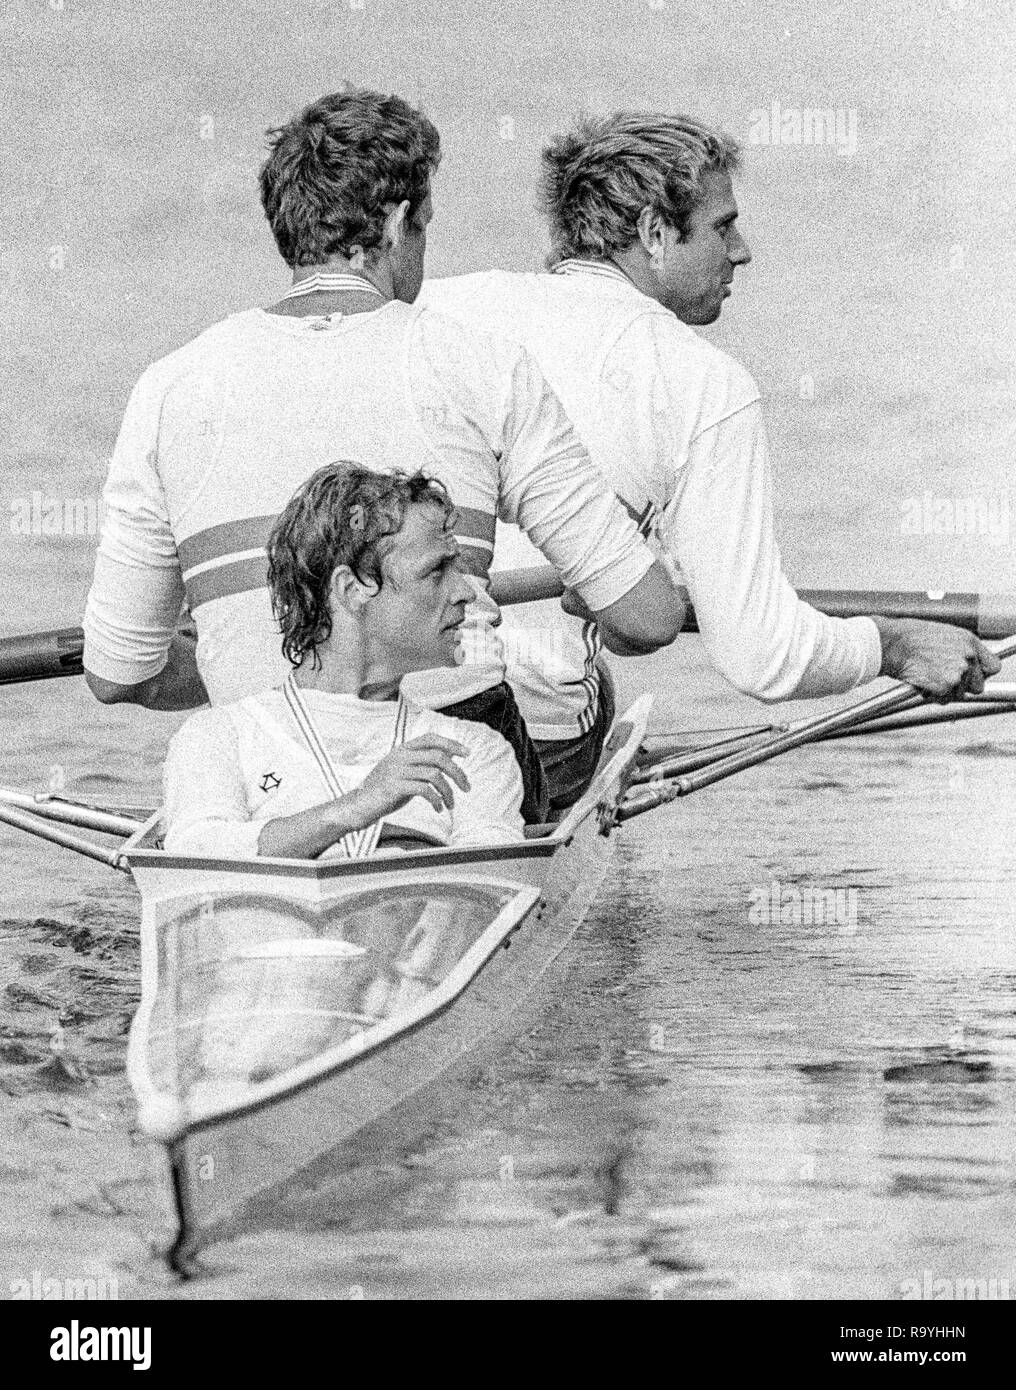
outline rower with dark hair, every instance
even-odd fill
[[[276,517],[292,493],[315,469],[338,457],[355,458],[374,470],[421,470],[442,480],[457,507],[456,532],[472,585],[459,664],[412,678],[418,702],[502,731],[515,750],[524,779],[526,821],[546,819],[546,791],[542,768],[505,676],[497,607],[486,587],[497,519],[520,526],[583,604],[596,613],[604,643],[619,654],[647,653],[675,638],[684,613],[673,586],[600,476],[529,352],[413,305],[421,283],[439,135],[427,118],[394,95],[348,90],[322,98],[270,135],[270,151],[261,174],[262,201],[282,256],[292,271],[292,286],[277,304],[233,314],[143,373],[129,403],[107,482],[105,522],[84,624],[86,678],[98,699],[169,710],[232,700],[276,683],[285,672],[266,584],[265,543]],[[184,597],[197,625],[197,651],[175,632]]]
[[[453,532],[456,515],[443,486],[421,475],[379,474],[344,461],[315,472],[285,508],[268,539],[268,584],[291,673],[284,685],[194,714],[171,742],[165,773],[166,847],[169,851],[231,858],[255,855],[310,858],[326,855],[362,856],[386,844],[493,844],[522,839],[522,777],[509,745],[486,726],[422,709],[400,695],[401,679],[412,670],[453,667],[466,605],[473,595]]]

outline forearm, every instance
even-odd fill
[[[262,857],[297,858],[314,859],[335,844],[349,832],[364,828],[375,819],[363,806],[356,791],[335,800],[328,801],[289,816],[277,818],[266,823],[258,837],[257,854]]]
[[[195,709],[210,702],[196,660],[196,642],[190,634],[177,633],[171,641],[166,664],[160,672],[146,680],[134,685],[126,685],[107,680],[86,670],[86,680],[95,697],[105,704],[132,703],[151,710],[167,712]]]

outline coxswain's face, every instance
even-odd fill
[[[674,227],[664,227],[661,248],[655,267],[659,288],[658,299],[686,324],[699,325],[712,323],[719,317],[724,301],[731,293],[731,284],[735,269],[750,262],[752,253],[736,226],[738,210],[729,174],[715,170],[703,178],[701,199],[691,215],[683,239]]]
[[[400,244],[392,254],[392,274],[395,297],[407,303],[413,303],[419,294],[424,278],[424,267],[427,237],[427,228],[433,216],[433,206],[429,190],[426,197],[414,216],[406,219]]]
[[[454,516],[446,518],[441,508],[429,502],[409,506],[401,529],[389,542],[381,561],[383,584],[364,609],[371,646],[395,674],[456,665],[459,634],[467,605],[475,591],[462,572],[459,546],[451,528]]]

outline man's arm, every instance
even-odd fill
[[[157,459],[162,393],[151,368],[138,382],[127,405],[104,490],[104,519],[83,624],[85,634],[84,663],[87,685],[102,703],[134,703],[157,710],[181,710],[207,703],[207,694],[196,667],[193,636],[176,632],[185,591]]]
[[[85,679],[89,689],[102,704],[132,703],[151,710],[170,712],[196,708],[210,702],[196,663],[196,640],[191,633],[178,632],[171,641],[166,664],[158,674],[136,684],[124,684],[106,679],[85,668]]]
[[[593,610],[586,605],[575,590],[566,590],[561,602],[562,609],[572,616],[597,623],[603,645],[613,654],[619,656],[649,655],[668,643],[657,640],[661,631],[670,631],[671,624],[675,626],[674,637],[680,632],[684,620],[685,608],[682,598],[676,591],[665,567],[658,561],[627,594],[605,609]]]
[[[769,462],[758,403],[742,408],[695,440],[676,496],[666,516],[674,560],[683,571],[708,654],[721,673],[739,689],[763,701],[819,697],[847,691],[881,674],[907,681],[940,701],[983,686],[983,677],[1000,669],[999,663],[975,636],[944,624],[864,618],[838,619],[820,613],[798,597],[785,575],[774,533]]]
[[[635,525],[593,463],[564,410],[531,355],[519,349],[513,368],[510,398],[505,409],[506,426],[502,459],[501,518],[517,523],[561,575],[566,588],[573,591],[576,609],[596,620],[604,646],[617,655],[645,655],[671,643],[681,630],[685,608],[663,565],[655,559]]]
[[[501,735],[480,724],[472,724],[462,730],[462,737],[468,740],[469,751],[462,764],[468,780],[468,786],[455,791],[451,844],[455,846],[502,843],[521,840],[524,833],[521,811],[523,796],[522,775],[514,753]]]
[[[596,467],[533,356],[522,347],[465,325],[443,314],[423,310],[417,319],[410,371],[421,406],[421,424],[437,456],[461,482],[454,493],[457,506],[496,516],[521,528],[593,615],[606,614],[605,645],[621,653],[648,653],[674,640],[684,619],[681,600],[661,569],[635,594],[637,587],[654,569],[654,556]],[[489,553],[484,556],[483,571],[489,566]]]

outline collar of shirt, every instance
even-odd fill
[[[568,258],[555,265],[551,273],[557,275],[578,275],[598,278],[645,297],[629,277],[617,267],[611,263],[573,258]]]

